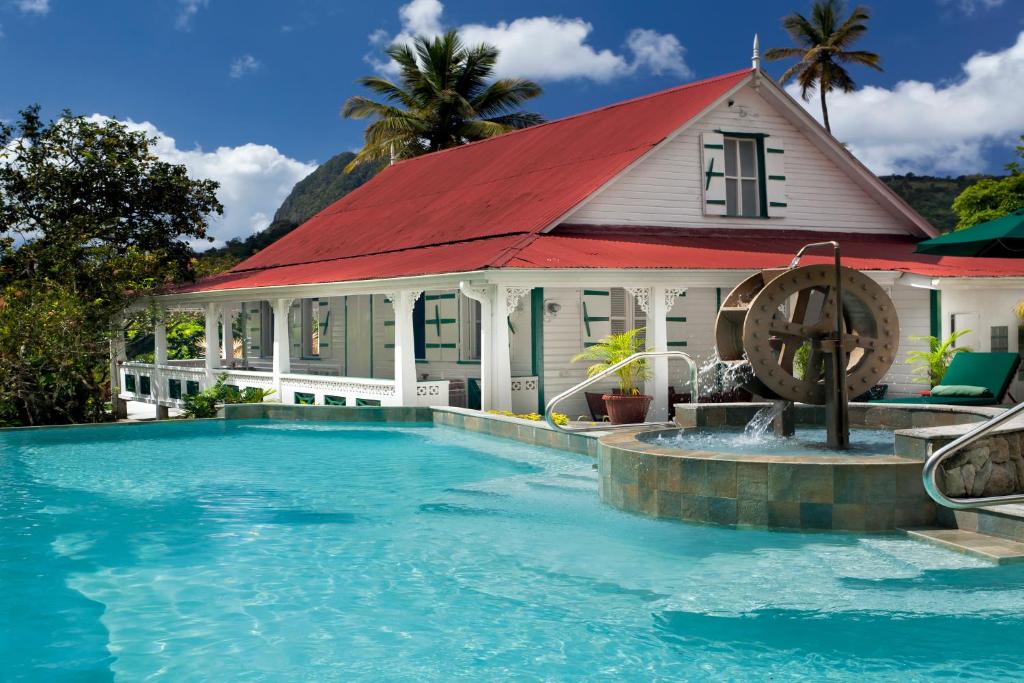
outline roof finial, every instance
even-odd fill
[[[394,165],[396,161],[396,157],[395,153],[394,144],[392,141],[390,144],[390,152],[389,165]]]
[[[756,71],[760,69],[760,64],[759,41],[758,36],[755,32],[753,43],[752,62],[752,69]]]

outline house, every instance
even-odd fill
[[[542,412],[545,400],[583,380],[586,367],[569,362],[574,354],[612,332],[644,325],[650,347],[682,350],[699,359],[713,354],[713,323],[723,295],[757,269],[784,267],[802,245],[826,239],[840,241],[845,265],[865,271],[892,294],[901,322],[900,360],[889,371],[890,396],[919,391],[903,358],[924,343],[914,337],[970,325],[985,347],[1018,349],[1018,326],[1010,309],[1024,280],[1024,262],[913,255],[915,243],[937,232],[810,117],[755,61],[753,68],[710,78],[475,143],[396,163],[277,242],[230,270],[156,298],[162,309],[202,310],[206,316],[206,361],[167,363],[165,330],[157,323],[156,365],[126,363],[117,348],[119,396],[172,407],[226,371],[231,385],[275,388],[284,403],[368,405],[458,405]],[[650,391],[667,398],[669,385],[685,384],[685,367],[659,363]],[[570,416],[588,415],[582,396],[565,405]],[[657,399],[654,415],[664,415],[666,400]],[[242,348],[227,359],[219,349]],[[824,255],[803,262],[826,262]]]

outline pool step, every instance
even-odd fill
[[[940,507],[937,520],[939,525],[996,536],[1013,541],[1024,542],[1024,505],[1013,504],[988,507],[969,510],[952,510]]]
[[[911,538],[943,547],[992,562],[996,564],[1007,564],[1024,562],[1024,543],[992,535],[961,529],[928,528],[924,529],[904,529],[905,533]]]

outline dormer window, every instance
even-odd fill
[[[731,216],[756,217],[760,216],[759,200],[760,188],[757,147],[757,141],[751,138],[724,137],[724,166],[726,194],[726,215]]]
[[[701,133],[702,183],[705,215],[732,218],[773,218],[785,216],[788,203],[786,199],[786,180],[784,168],[784,151],[781,146],[781,140],[769,139],[769,134],[757,132],[733,132],[716,130]]]

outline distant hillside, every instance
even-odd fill
[[[954,200],[965,188],[988,176],[961,176],[953,178],[944,178],[911,174],[880,176],[884,182],[942,232],[947,232],[953,229],[957,222],[957,218],[951,207]]]
[[[344,152],[333,157],[296,185],[277,211],[271,224],[264,230],[245,239],[232,239],[223,247],[202,252],[197,263],[197,271],[202,275],[223,271],[279,239],[321,210],[366,182],[380,170],[380,166],[360,166],[350,174],[344,174],[344,168],[355,155],[350,152]],[[883,181],[941,231],[951,230],[958,220],[951,209],[952,202],[963,189],[985,176],[962,176],[954,178],[908,175],[881,176]]]
[[[270,225],[262,231],[246,238],[229,240],[224,247],[207,250],[200,255],[197,269],[203,274],[225,270],[284,236],[318,212],[365,183],[379,171],[379,166],[361,165],[347,175],[343,169],[356,156],[350,152],[342,152],[321,165],[308,176],[297,183],[276,212]]]

